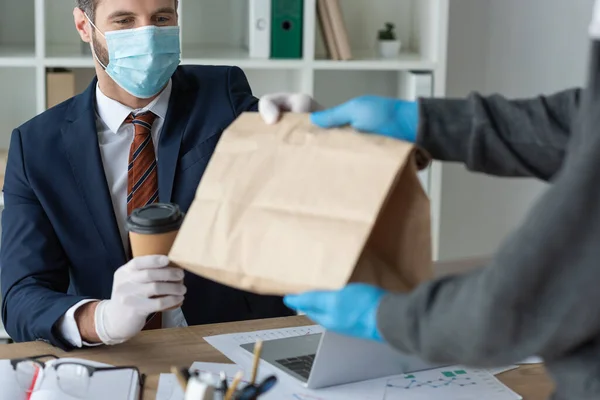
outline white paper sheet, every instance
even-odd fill
[[[184,400],[184,394],[174,374],[161,374],[159,378],[159,383],[156,396],[156,400]],[[228,384],[231,384],[234,375],[242,369],[234,364],[207,363],[199,362],[194,362],[190,368],[190,371],[195,371],[212,374],[214,379],[218,382],[220,379],[220,372],[225,372],[228,378]],[[242,384],[248,383],[242,378]]]
[[[482,399],[495,400],[517,400],[521,398],[493,377],[488,371],[464,368],[455,366],[409,374],[396,376],[318,390],[309,390],[298,384],[290,384],[284,381],[280,381],[273,390],[261,399],[268,400],[344,400],[425,400],[442,398],[446,400],[478,400]],[[184,395],[174,375],[170,374],[161,374],[157,393],[156,400],[184,400]],[[222,370],[231,379],[240,368],[233,364],[194,363],[190,369],[213,374],[216,380]],[[259,380],[263,379],[266,374],[259,371]],[[250,375],[245,371],[245,376]]]
[[[0,360],[0,400],[25,400],[27,396],[20,388],[19,384],[18,384],[14,370],[11,365],[9,360]]]
[[[278,377],[279,383],[265,400],[273,399],[290,400],[397,400],[423,400],[444,398],[446,400],[479,400],[483,398],[491,400],[508,400],[521,399],[521,397],[497,380],[492,374],[482,369],[477,370],[459,367],[443,368],[416,373],[372,380],[317,390],[306,389],[300,382],[280,370],[261,360],[259,374],[260,378],[272,374]],[[231,360],[238,364],[242,370],[250,371],[253,358],[251,353],[241,348],[241,344],[252,343],[259,339],[265,340],[319,333],[323,331],[319,325],[299,328],[293,328],[221,335],[203,338],[210,344],[220,351]],[[456,370],[462,372],[454,377],[444,375],[444,371],[448,375]]]
[[[487,370],[490,374],[494,375],[498,375],[508,371],[513,370],[519,368],[519,366],[517,365],[511,365],[511,366],[492,368],[488,368]]]
[[[171,374],[163,373],[160,374],[156,396],[156,400],[184,400],[184,394],[176,379],[175,375]]]
[[[90,381],[86,395],[86,399],[94,400],[98,399],[125,400],[137,399],[139,390],[137,374],[130,370],[118,370],[114,371],[96,372]],[[62,391],[58,385],[55,370],[51,365],[71,361],[98,367],[106,367],[110,365],[79,359],[64,358],[47,362],[41,379],[37,380],[34,390],[30,398],[32,400],[78,400],[78,398],[70,396]],[[14,371],[8,360],[0,360],[0,400],[17,400],[26,398],[26,394],[22,393],[14,375]]]
[[[243,344],[253,343],[260,339],[264,341],[320,333],[324,332],[323,328],[317,325],[299,327],[268,330],[212,336],[208,337],[203,337],[206,341],[234,362],[244,368],[251,368],[253,360],[253,355],[239,346]],[[263,364],[270,366],[261,361],[261,369]]]
[[[430,399],[465,400],[496,400],[523,399],[500,382],[486,370],[465,368],[458,366],[453,366],[393,377],[385,380],[385,390],[383,400],[421,400]]]
[[[543,359],[541,357],[533,356],[532,357],[528,357],[528,358],[518,363],[519,364],[525,365],[528,364],[539,364],[543,363]]]
[[[88,389],[86,393],[86,400],[103,400],[107,399],[116,400],[132,400],[137,399],[139,390],[137,375],[133,370],[116,370],[95,373],[90,380]],[[69,358],[63,358],[48,362],[44,371],[44,377],[42,381],[36,384],[36,388],[31,396],[31,400],[78,400],[79,397],[70,396],[64,393],[58,385],[55,370],[51,365],[71,361],[85,364],[96,367],[107,367],[111,365],[86,360]]]
[[[272,390],[267,395],[261,396],[261,400],[351,400],[355,399],[368,400],[381,400],[383,393],[383,386],[384,382],[377,382],[377,386],[372,386],[368,383],[362,383],[342,386],[315,391],[307,389],[298,384],[290,384],[280,380]],[[161,374],[159,380],[159,386],[157,392],[156,400],[184,400],[184,395],[182,390],[173,374]],[[251,369],[245,370],[233,364],[227,364],[205,363],[197,362],[192,365],[190,369],[213,374],[217,380],[221,371],[226,372],[230,385],[233,376],[240,370],[244,372],[244,377],[250,377]],[[270,374],[259,369],[257,379],[259,382]],[[240,387],[248,383],[244,378]],[[279,379],[281,373],[277,373]]]
[[[503,367],[489,368],[486,370],[489,372],[493,375],[498,375],[505,372],[519,368],[520,365],[537,364],[543,363],[543,359],[539,357],[529,357],[524,360],[523,360],[515,365],[511,365]]]

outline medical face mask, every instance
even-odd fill
[[[179,26],[162,27],[148,26],[132,29],[109,31],[105,33],[100,32],[88,17],[90,23],[106,40],[109,57],[109,63],[105,66],[99,59],[94,48],[93,52],[96,59],[106,72],[119,86],[132,95],[138,98],[149,98],[155,96],[166,85],[180,63],[180,51]]]

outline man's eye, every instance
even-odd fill
[[[129,19],[124,19],[115,21],[117,24],[127,24],[131,22],[131,20]]]
[[[157,22],[161,23],[165,23],[170,21],[170,18],[168,17],[157,17]]]

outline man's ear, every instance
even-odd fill
[[[80,8],[76,7],[73,11],[74,20],[75,26],[81,38],[84,42],[89,43],[92,41],[92,28],[87,19],[84,12]]]

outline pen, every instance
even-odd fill
[[[234,379],[225,396],[225,400],[233,400],[233,396],[242,378],[243,374],[240,370],[235,376]]]
[[[184,393],[186,392],[187,384],[188,380],[184,375],[181,370],[174,366],[171,367],[171,372],[175,375]]]
[[[250,385],[254,385],[256,381],[259,362],[260,360],[260,356],[262,348],[262,344],[263,344],[262,340],[258,340],[255,344],[254,349],[254,357],[252,373],[250,384]]]
[[[267,378],[262,382],[258,385],[248,385],[243,389],[240,392],[236,397],[236,400],[256,400],[262,395],[268,392],[277,382],[276,376],[272,375]]]
[[[185,394],[185,400],[214,400],[215,391],[215,387],[208,382],[203,381],[195,376],[193,376],[188,382]]]
[[[220,376],[220,380],[218,386],[216,384],[216,389],[214,393],[214,399],[212,400],[223,400],[228,390],[227,376],[226,376],[225,372],[221,371],[219,375]]]
[[[185,368],[181,368],[180,371],[181,375],[182,375],[186,382],[188,382],[192,375],[189,370],[190,369]]]
[[[219,389],[223,391],[223,393],[226,393],[228,389],[227,377],[225,373],[226,372],[221,371],[220,374],[220,385]]]

